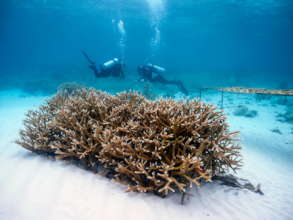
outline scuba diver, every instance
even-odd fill
[[[157,65],[154,65],[150,63],[147,64],[138,66],[137,70],[140,77],[140,80],[138,81],[142,81],[157,82],[163,84],[170,84],[177,85],[178,88],[186,95],[188,95],[188,91],[187,90],[184,86],[182,82],[179,80],[168,80],[164,78],[161,74],[165,72],[166,71],[165,68],[161,67]]]
[[[121,60],[117,58],[113,58],[113,59],[106,62],[97,66],[89,57],[86,52],[82,51],[83,54],[89,63],[90,64],[89,67],[94,73],[97,78],[108,77],[113,77],[124,78],[124,69],[125,65]]]

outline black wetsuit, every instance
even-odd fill
[[[122,63],[118,63],[114,65],[110,68],[108,69],[102,68],[104,67],[102,66],[101,64],[99,69],[96,65],[92,65],[88,66],[93,70],[95,75],[97,78],[108,77],[113,77],[124,78],[124,74],[123,65]]]
[[[166,79],[151,66],[145,65],[143,66],[139,66],[137,70],[139,74],[140,78],[140,80],[143,80],[151,82],[157,82],[163,84],[170,84],[177,85],[177,86],[183,93],[187,95],[188,93],[187,89],[184,87],[183,83],[179,80],[168,80]]]
[[[102,65],[101,65],[98,67],[88,55],[85,51],[81,51],[82,53],[90,64],[89,67],[94,73],[97,78],[108,77],[115,77],[124,78],[124,67],[125,65],[121,61],[116,58],[114,59],[117,59],[115,64],[108,68],[106,68]]]

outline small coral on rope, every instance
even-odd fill
[[[17,143],[28,150],[38,153],[52,155],[59,159],[78,161],[90,169],[99,165],[113,173],[115,179],[119,182],[128,186],[128,191],[147,192],[153,192],[164,197],[171,191],[178,190],[185,193],[187,186],[200,185],[202,181],[210,181],[215,175],[239,168],[241,163],[240,147],[236,144],[238,132],[229,132],[225,117],[222,112],[216,111],[214,107],[196,100],[180,102],[169,99],[163,99],[151,101],[134,92],[123,92],[115,96],[91,89],[82,89],[70,96],[63,96],[58,94],[36,111],[29,111],[24,122],[25,128],[20,133],[20,139]]]

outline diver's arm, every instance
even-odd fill
[[[145,79],[141,76],[140,76],[137,81],[140,82],[145,82]]]
[[[120,64],[120,78],[125,78],[124,67],[124,65],[122,64]]]

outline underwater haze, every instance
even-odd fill
[[[293,220],[293,214],[293,0],[0,0],[0,220],[105,220],[179,220]],[[186,152],[185,145],[200,152],[188,160],[194,162],[201,173],[214,162],[209,159],[203,159],[207,166],[196,157],[207,157],[202,147],[209,148],[207,153],[220,158],[227,153],[218,143],[226,143],[226,125],[224,131],[217,124],[217,120],[227,122],[230,136],[239,132],[239,139],[234,139],[241,147],[241,168],[235,172],[225,173],[228,181],[225,185],[213,178],[213,182],[202,182],[200,187],[194,186],[185,193],[171,193],[164,199],[150,193],[123,192],[127,188],[113,181],[113,173],[102,169],[95,174],[65,161],[52,159],[50,155],[59,156],[73,150],[83,159],[91,161],[94,157],[87,156],[89,152],[100,153],[97,147],[110,148],[124,145],[136,148],[136,144],[131,145],[128,139],[110,135],[111,122],[122,125],[114,131],[136,137],[142,134],[152,138],[139,137],[138,145],[139,149],[161,141],[160,147],[174,149],[166,152]],[[148,103],[164,103],[166,98],[169,107],[156,107],[152,111],[134,107],[144,102],[131,99],[129,104],[116,104],[112,109],[104,106],[113,104],[108,97],[122,91],[134,90],[145,96]],[[215,113],[200,108],[194,117],[188,115],[195,111],[190,99],[195,99],[215,106]],[[93,88],[110,93],[92,98],[93,92],[86,99],[78,92],[80,88]],[[172,170],[181,174],[185,163],[174,162],[179,168],[168,168],[168,172]],[[163,126],[162,131],[146,126],[154,122]],[[140,156],[142,162],[147,154],[158,155],[145,149]],[[132,110],[137,119],[127,116],[123,120],[119,119]],[[19,146],[15,140],[32,141],[27,145]],[[186,135],[185,126],[189,128],[196,126],[195,130]],[[162,119],[156,121],[149,116],[149,112]],[[47,155],[38,155],[47,148],[51,148]],[[148,122],[138,122],[144,113]],[[136,135],[131,126],[141,127]],[[129,161],[122,152],[118,159]],[[143,182],[148,178],[139,170]],[[176,136],[168,134],[168,130],[176,131]],[[33,149],[39,153],[28,152],[25,148]],[[190,106],[180,110],[175,106]],[[205,126],[201,135],[198,129]],[[102,109],[111,109],[109,114]]]
[[[190,0],[179,1],[169,0],[85,0],[81,1],[65,0],[29,0],[25,1],[15,0],[2,0],[1,5],[0,66],[1,80],[0,89],[13,88],[18,88],[28,92],[52,93],[57,85],[63,82],[73,81],[94,86],[96,81],[85,59],[81,54],[81,50],[85,50],[95,62],[102,63],[114,57],[123,58],[126,64],[126,77],[133,79],[133,84],[125,85],[126,90],[136,86],[135,81],[138,76],[136,70],[138,65],[150,62],[161,65],[167,69],[168,77],[182,80],[190,91],[206,86],[248,86],[274,88],[278,88],[283,86],[292,88],[293,70],[293,4],[291,0],[229,0],[225,1],[215,0],[196,1]]]

